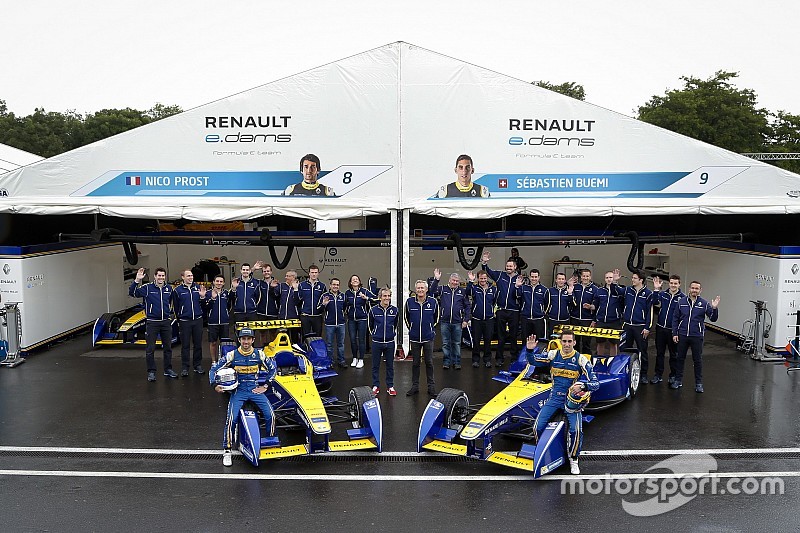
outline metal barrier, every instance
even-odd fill
[[[18,303],[6,303],[0,310],[0,366],[15,367],[25,362],[24,358],[20,356],[20,348],[22,340],[22,331],[21,316]]]

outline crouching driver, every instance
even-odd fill
[[[234,433],[240,409],[247,400],[253,402],[261,412],[271,436],[274,431],[274,415],[272,407],[265,394],[271,381],[275,378],[277,371],[276,365],[272,358],[266,356],[262,350],[253,348],[254,334],[253,329],[243,328],[239,334],[240,346],[235,350],[229,352],[214,365],[208,375],[217,392],[233,391],[229,400],[223,440],[223,465],[229,468],[232,464],[231,448],[235,439]]]
[[[590,392],[599,389],[599,384],[588,356],[581,354],[574,350],[575,336],[571,329],[566,328],[561,331],[561,349],[551,350],[541,354],[534,354],[533,351],[536,346],[536,338],[533,334],[527,338],[525,353],[528,363],[537,366],[549,366],[553,382],[550,396],[538,414],[535,424],[535,435],[537,442],[552,416],[561,409],[565,412],[569,428],[569,437],[567,445],[571,474],[579,474],[578,458],[582,447],[582,416],[581,412],[589,400]],[[583,374],[585,381],[578,381]]]

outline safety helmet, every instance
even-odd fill
[[[223,368],[216,373],[215,379],[217,384],[221,386],[223,390],[230,391],[235,390],[238,386],[238,378],[234,369],[230,368]]]
[[[571,388],[568,390],[565,408],[566,413],[574,413],[582,411],[588,403],[590,399],[591,393],[586,390],[582,390],[576,393]]]

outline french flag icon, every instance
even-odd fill
[[[133,186],[140,186],[141,184],[141,177],[139,176],[127,176],[126,179],[126,185]]]

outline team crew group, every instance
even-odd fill
[[[461,341],[465,330],[472,333],[472,367],[491,367],[491,341],[496,331],[495,367],[505,364],[505,344],[513,361],[519,356],[518,338],[527,339],[532,335],[541,341],[549,339],[555,326],[571,325],[623,329],[625,342],[635,344],[641,354],[641,384],[662,382],[666,354],[669,350],[669,387],[681,389],[686,356],[691,347],[694,364],[695,390],[702,393],[702,350],[705,317],[717,321],[719,296],[709,302],[700,297],[701,283],[692,281],[687,295],[680,290],[680,276],[671,275],[666,288],[661,278],[653,278],[653,290],[646,287],[646,277],[640,272],[631,273],[631,286],[619,285],[620,270],[606,271],[603,285],[594,284],[591,270],[583,269],[579,278],[557,273],[553,287],[541,285],[539,269],[532,268],[526,276],[520,272],[526,265],[514,248],[502,272],[489,268],[490,252],[484,252],[479,273],[469,272],[466,287],[462,287],[459,273],[450,274],[447,285],[440,285],[441,271],[435,268],[433,279],[415,281],[414,294],[404,302],[403,316],[409,332],[413,382],[406,395],[418,394],[421,364],[425,363],[428,394],[436,395],[433,367],[433,346],[437,325],[441,332],[444,369],[461,370]],[[170,339],[172,310],[180,323],[182,377],[191,371],[203,374],[201,341],[204,314],[208,324],[208,337],[212,358],[216,357],[220,339],[229,337],[229,323],[276,319],[300,319],[304,336],[324,336],[330,359],[345,369],[344,337],[347,329],[353,356],[350,367],[363,368],[369,331],[372,348],[373,393],[380,393],[380,363],[386,361],[385,386],[388,394],[395,396],[393,362],[399,310],[391,304],[391,290],[377,288],[377,279],[369,278],[369,288],[362,285],[359,275],[350,276],[347,290],[342,293],[340,280],[332,277],[329,288],[319,280],[319,267],[309,266],[307,280],[298,283],[296,270],[286,271],[283,283],[273,277],[271,266],[259,260],[252,266],[243,262],[240,277],[233,279],[227,291],[223,275],[215,277],[211,290],[193,282],[192,270],[183,271],[181,284],[173,288],[167,282],[164,268],[156,269],[153,283],[142,284],[145,269],[139,269],[128,293],[144,300],[147,317],[146,329],[148,381],[155,381],[156,369],[154,355],[156,338]],[[597,339],[596,356],[614,356],[617,352],[617,341]],[[170,342],[164,342],[164,376],[177,379],[178,375],[172,368]],[[654,375],[649,379],[648,340],[655,333],[656,355]],[[577,353],[590,353],[589,337],[576,336]],[[267,331],[257,331],[259,345],[267,342]],[[262,280],[251,276],[261,269]]]

